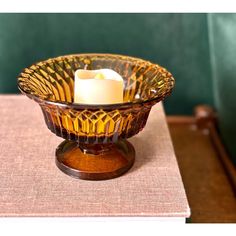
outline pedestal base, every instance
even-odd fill
[[[119,176],[123,174],[131,168],[134,162],[135,156],[135,152],[134,148],[131,143],[125,140],[121,140],[116,143],[112,144],[79,144],[75,142],[66,140],[57,147],[56,152],[56,164],[60,170],[69,175],[76,178],[88,180],[102,180],[114,178]]]

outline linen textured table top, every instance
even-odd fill
[[[153,107],[144,130],[129,140],[134,145],[136,152],[136,160],[134,166],[124,175],[114,179],[102,181],[88,181],[71,178],[60,171],[55,164],[55,150],[58,144],[64,140],[51,133],[47,128],[42,113],[38,104],[24,96],[18,95],[0,95],[0,114],[1,118],[0,127],[0,216],[133,216],[137,217],[142,216],[163,217],[167,216],[178,217],[189,217],[190,212],[169,133],[161,102]]]

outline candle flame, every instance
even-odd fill
[[[97,73],[99,74],[96,74],[94,78],[97,79],[105,79],[105,76],[101,73]]]

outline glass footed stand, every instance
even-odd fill
[[[23,70],[18,79],[18,86],[21,92],[38,103],[41,107],[46,125],[54,134],[65,139],[56,149],[56,164],[60,170],[69,175],[76,178],[90,180],[99,180],[110,179],[122,175],[132,167],[135,159],[135,151],[133,145],[126,140],[141,131],[145,126],[150,111],[152,106],[163,99],[170,94],[174,85],[174,80],[171,74],[165,68],[142,59],[119,55],[109,54],[76,54],[49,59],[35,64]],[[119,104],[93,105],[77,104],[73,103],[74,95],[74,72],[80,68],[85,68],[93,70],[104,68],[112,69],[119,73],[124,79],[124,102]]]

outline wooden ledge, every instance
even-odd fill
[[[191,222],[236,222],[236,204],[235,200],[236,186],[236,170],[223,144],[218,131],[217,122],[217,115],[211,107],[203,105],[195,107],[194,116],[167,116],[168,123],[180,169],[185,187],[191,210]]]

